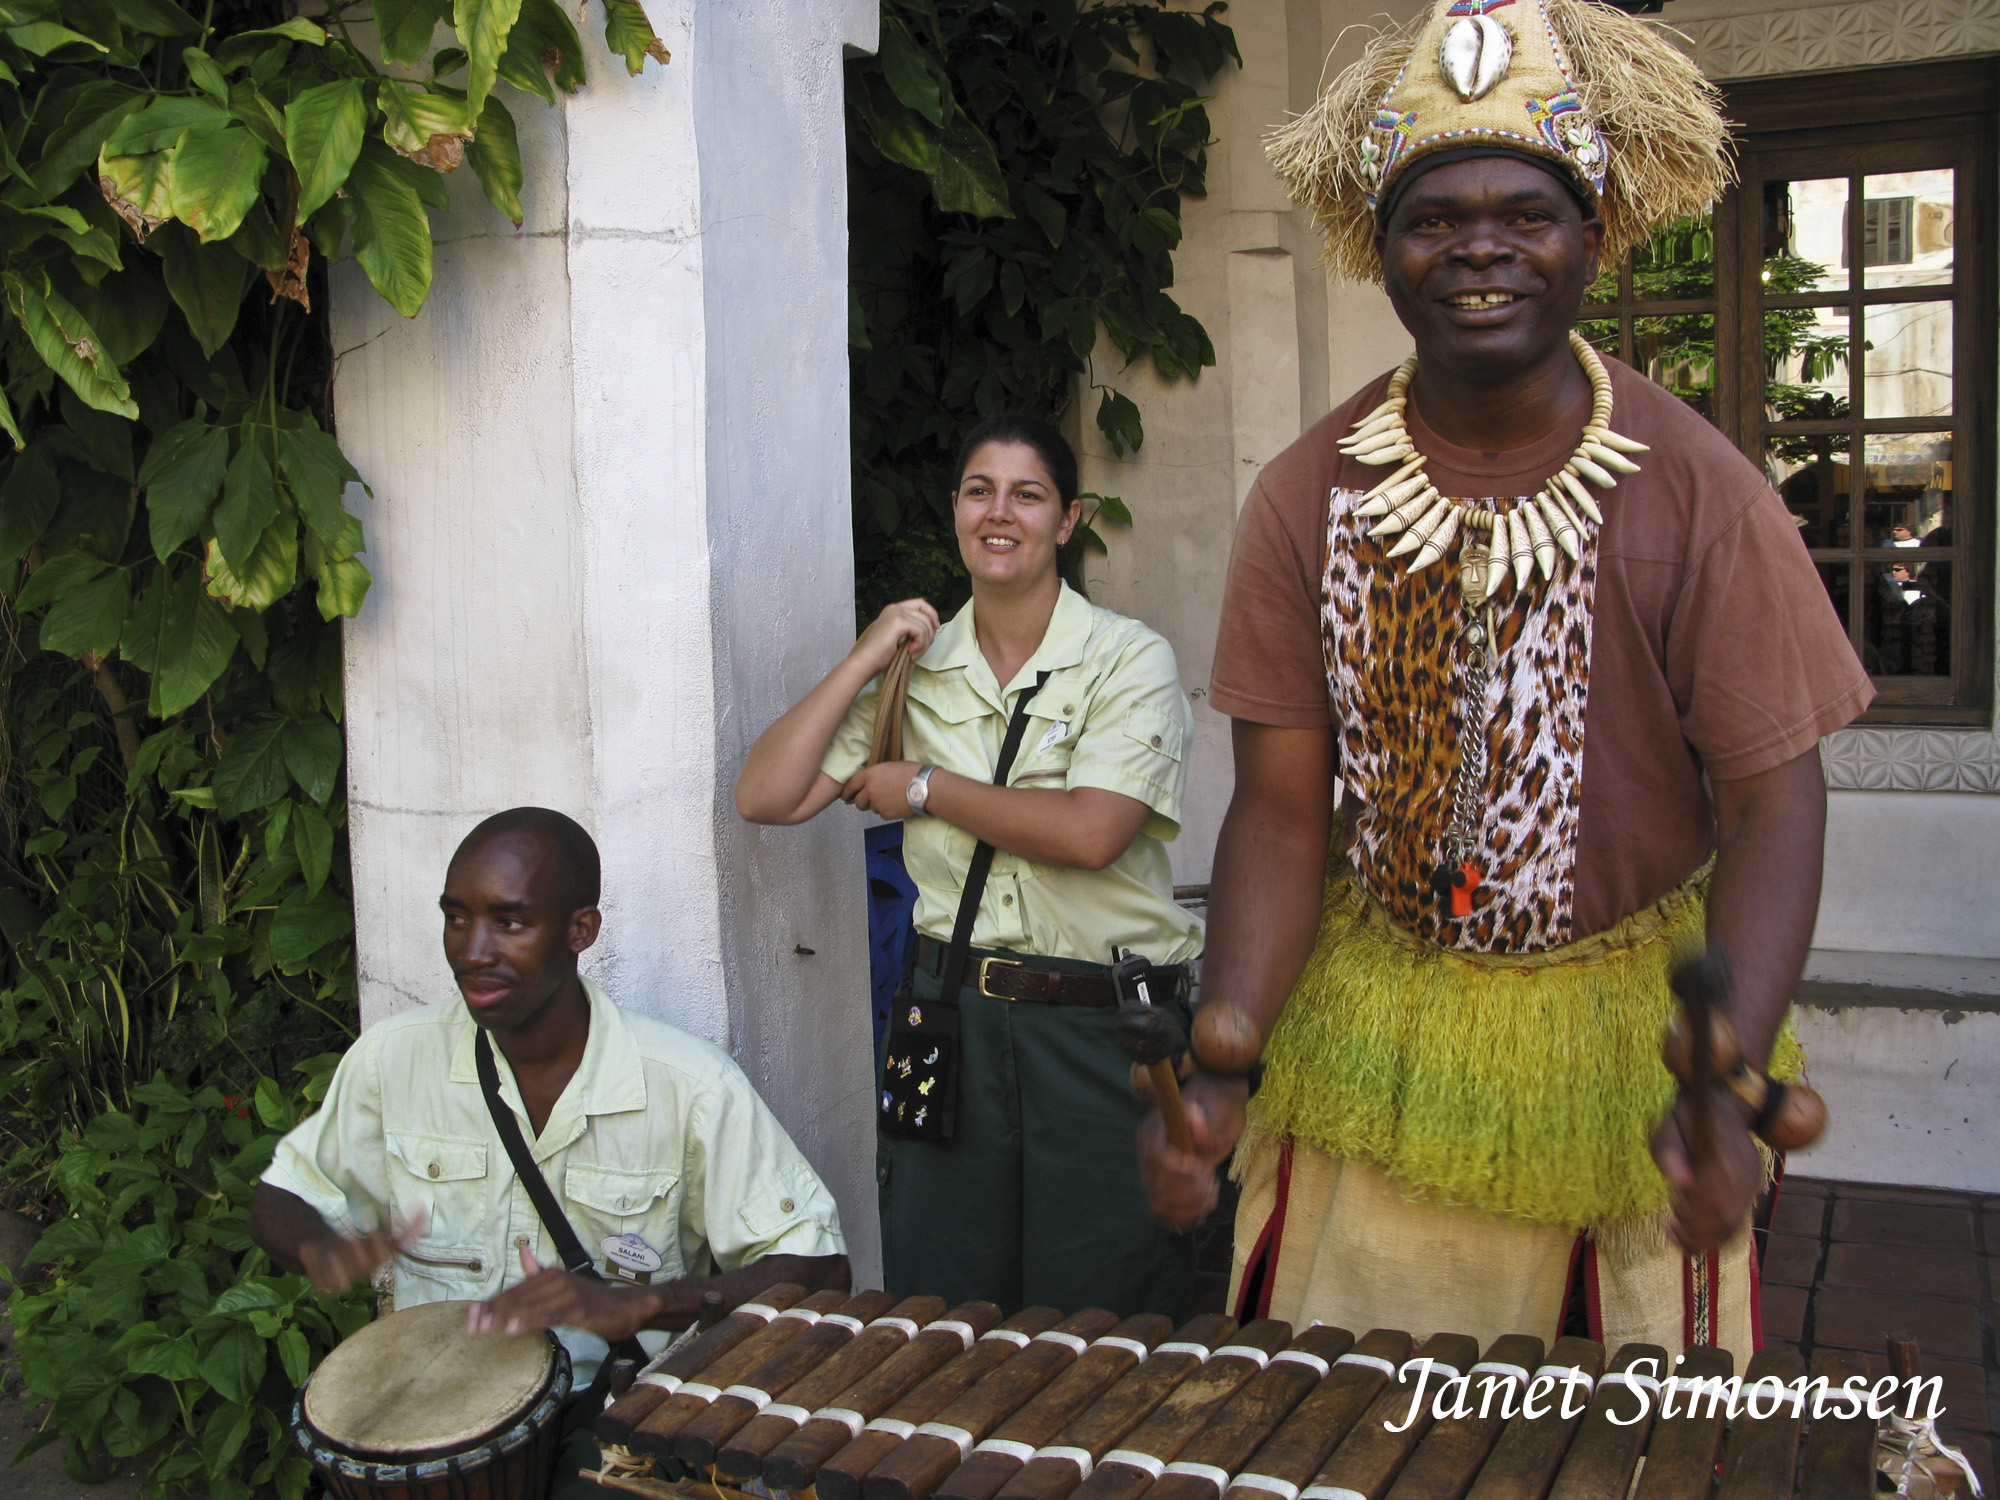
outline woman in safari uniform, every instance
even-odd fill
[[[1136,1168],[1133,1132],[1143,1115],[1113,1031],[1112,950],[1131,950],[1157,966],[1148,988],[1186,1020],[1187,964],[1201,952],[1202,924],[1174,903],[1165,841],[1177,835],[1192,719],[1171,647],[1147,626],[1092,605],[1060,579],[1056,558],[1080,519],[1075,458],[1067,442],[1042,420],[1006,415],[981,423],[961,449],[953,518],[973,597],[945,624],[921,598],[889,605],[836,668],[753,746],[735,790],[738,810],[753,822],[790,825],[810,820],[838,799],[905,824],[905,862],[918,891],[916,964],[894,1020],[878,1104],[886,1280],[891,1291],[991,1300],[1010,1310],[1029,1304],[1183,1313],[1192,1289],[1193,1243],[1152,1223]],[[949,1025],[939,1033],[937,1000],[976,845],[995,849],[972,925],[956,1016],[956,1082],[936,1059],[953,1051]],[[882,676],[900,650],[913,651],[902,759],[867,765]],[[1015,716],[1025,714],[1004,786],[993,777]],[[936,1137],[940,1102],[956,1114],[949,1141]]]

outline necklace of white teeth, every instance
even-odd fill
[[[1387,551],[1390,558],[1410,555],[1409,572],[1419,571],[1444,557],[1462,534],[1461,561],[1468,589],[1489,600],[1502,589],[1511,568],[1516,591],[1524,591],[1537,568],[1545,579],[1553,576],[1558,548],[1573,561],[1579,559],[1587,527],[1601,526],[1603,517],[1589,487],[1609,490],[1640,467],[1629,457],[1650,449],[1609,429],[1613,400],[1609,374],[1593,346],[1573,331],[1570,344],[1592,387],[1592,412],[1575,452],[1536,494],[1515,501],[1511,508],[1489,510],[1441,494],[1428,479],[1425,457],[1416,449],[1405,420],[1409,388],[1418,364],[1414,354],[1394,373],[1384,402],[1360,421],[1341,444],[1341,452],[1369,466],[1398,465],[1395,472],[1364,495],[1354,513],[1357,519],[1379,518],[1367,534],[1377,538],[1404,533]]]
[[[1460,751],[1445,834],[1432,881],[1446,918],[1473,915],[1472,892],[1483,882],[1475,857],[1481,848],[1488,755],[1486,694],[1493,660],[1492,602],[1511,576],[1517,594],[1525,592],[1534,573],[1553,578],[1558,549],[1573,562],[1580,558],[1587,527],[1601,526],[1604,518],[1589,488],[1610,489],[1640,468],[1629,456],[1649,451],[1647,446],[1610,431],[1613,398],[1609,374],[1595,349],[1573,330],[1569,343],[1592,386],[1592,411],[1576,450],[1536,494],[1490,510],[1439,493],[1425,473],[1426,459],[1415,447],[1404,417],[1418,360],[1413,354],[1392,376],[1385,401],[1353,428],[1340,450],[1363,464],[1400,466],[1356,505],[1356,519],[1376,519],[1371,538],[1403,534],[1388,550],[1388,557],[1408,556],[1412,574],[1444,558],[1462,534],[1459,556],[1467,647]]]

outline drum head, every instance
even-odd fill
[[[467,1302],[447,1301],[403,1309],[360,1329],[327,1356],[303,1393],[303,1413],[311,1428],[333,1445],[353,1453],[401,1459],[419,1454],[461,1449],[513,1423],[534,1404],[549,1378],[555,1356],[548,1334],[467,1336]]]

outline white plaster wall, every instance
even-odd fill
[[[2000,1191],[2000,1119],[1992,1104],[2000,1092],[2000,1015],[1987,1011],[1858,1005],[1832,1009],[1802,1006],[1797,1010],[1798,1033],[1807,1051],[1809,1077],[1828,1102],[1829,1128],[1818,1144],[1790,1158],[1790,1168],[1808,1176],[1986,1192]]]
[[[1829,793],[1826,868],[1814,947],[1856,951],[2000,958],[2000,797],[1989,794],[1837,791]]]
[[[348,267],[334,285],[341,439],[376,492],[361,504],[377,584],[347,635],[349,778],[364,1023],[419,1002],[456,1001],[438,946],[435,898],[449,850],[480,817],[522,801],[562,808],[592,829],[604,854],[606,928],[590,967],[619,1000],[730,1048],[836,1194],[861,1283],[880,1278],[874,1202],[862,858],[851,820],[759,841],[737,826],[728,798],[743,746],[852,639],[841,63],[844,49],[874,46],[872,8],[853,0],[657,0],[648,11],[675,60],[635,77],[595,50],[590,85],[556,111],[511,94],[530,176],[519,232],[486,207],[469,172],[455,180],[430,303],[416,320],[397,319]]]

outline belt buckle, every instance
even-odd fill
[[[990,967],[996,964],[1012,967],[1025,967],[1024,962],[994,957],[985,957],[980,960],[977,987],[978,993],[984,997],[1012,1001],[1015,997],[993,992],[988,986]]]

